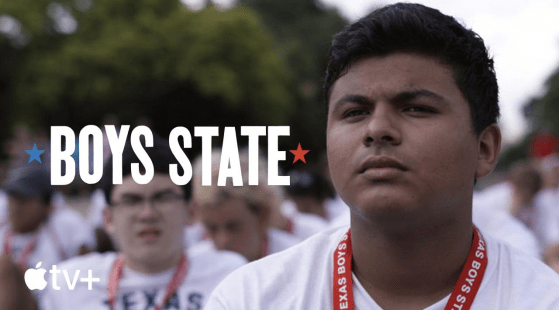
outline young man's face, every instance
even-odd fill
[[[50,205],[49,205],[44,202],[42,197],[25,197],[9,194],[8,197],[8,209],[9,221],[12,227],[12,230],[16,233],[27,233],[32,232],[38,229],[43,221],[48,217],[51,209]]]
[[[494,164],[489,162],[492,154],[485,154],[483,143],[494,138],[500,141],[499,129],[494,125],[479,137],[474,133],[469,106],[456,84],[451,69],[433,58],[410,54],[399,53],[386,56],[365,58],[352,64],[348,72],[334,83],[329,103],[327,134],[327,149],[332,181],[343,200],[364,216],[380,216],[398,221],[404,217],[420,221],[438,216],[448,219],[449,215],[458,214],[465,215],[466,205],[471,203],[474,179],[490,172]],[[498,152],[498,145],[493,145],[491,150]]]
[[[180,186],[174,184],[167,174],[156,173],[150,183],[143,185],[137,184],[130,175],[124,178],[122,184],[114,186],[110,200],[111,205],[105,213],[105,223],[107,231],[114,236],[124,254],[138,260],[157,263],[157,261],[167,259],[183,248],[183,242],[182,233],[188,218],[188,209],[183,197],[183,192]]]
[[[207,205],[200,209],[200,218],[210,239],[211,239],[217,249],[234,251],[242,255],[250,261],[260,258],[262,251],[262,237],[266,230],[263,219],[250,209],[247,202],[243,199],[238,197],[231,197],[222,201],[215,205]]]

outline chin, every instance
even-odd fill
[[[170,252],[159,242],[152,242],[154,243],[150,243],[146,244],[146,243],[136,245],[133,249],[134,252],[136,252],[138,257],[142,256],[141,257],[148,260],[153,259],[155,255],[155,257],[159,257],[163,255],[167,252]]]
[[[409,195],[400,194],[398,195],[368,195],[359,200],[355,204],[351,204],[352,213],[355,213],[365,219],[373,222],[390,224],[407,223],[413,222],[421,218],[428,213],[423,204],[415,200],[407,199]]]
[[[391,210],[395,211],[402,210],[410,210],[422,204],[416,199],[416,194],[407,189],[391,186],[377,186],[369,188],[363,190],[358,193],[353,193],[349,195],[342,196],[343,200],[348,202],[347,204],[364,211],[366,210],[375,211],[387,211]]]
[[[160,248],[151,248],[149,249],[143,249],[141,252],[137,253],[138,258],[145,262],[156,263],[166,259],[170,255],[168,250]]]

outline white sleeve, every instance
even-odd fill
[[[210,296],[204,308],[204,310],[231,310],[234,308],[229,308],[223,303],[219,297],[219,296],[215,289],[214,291]]]
[[[78,251],[81,246],[86,245],[91,249],[95,249],[95,235],[93,229],[77,211],[67,209],[63,210],[54,211],[52,220],[58,236],[63,245],[65,250],[70,258],[78,254]]]

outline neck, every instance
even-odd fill
[[[126,266],[133,271],[145,274],[152,274],[159,273],[164,271],[178,266],[180,259],[183,254],[182,247],[181,250],[174,253],[163,259],[160,258],[156,261],[147,261],[144,259],[135,259],[129,256],[125,256]]]
[[[450,221],[446,224],[426,223],[404,232],[396,232],[385,224],[368,222],[352,212],[351,219],[351,238],[353,250],[353,271],[367,292],[384,309],[424,309],[451,293],[466,260],[472,243],[472,226],[471,217],[457,221]]]

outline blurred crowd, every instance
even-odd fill
[[[76,256],[92,252],[105,253],[119,250],[121,245],[106,228],[107,221],[105,211],[110,202],[102,189],[82,184],[78,178],[69,186],[54,188],[50,184],[48,135],[43,132],[33,133],[23,126],[16,128],[13,138],[3,145],[9,157],[2,167],[2,186],[0,193],[0,282],[7,282],[14,291],[0,296],[3,305],[10,305],[10,299],[19,300],[16,307],[3,309],[31,309],[39,304],[42,297],[41,291],[32,291],[36,304],[23,305],[30,299],[20,297],[31,294],[23,284],[22,277],[25,270],[33,268],[40,262],[45,269]],[[267,186],[267,165],[262,156],[259,160],[258,186],[248,186],[248,154],[246,150],[239,151],[244,186],[234,186],[229,178],[225,186],[217,186],[221,154],[217,149],[212,154],[212,186],[201,186],[201,158],[193,159],[192,195],[187,203],[189,220],[184,229],[181,242],[188,251],[197,252],[221,250],[236,252],[249,262],[286,249],[319,232],[350,224],[349,209],[335,192],[330,182],[326,159],[284,173],[290,176],[290,187]],[[554,151],[547,156],[517,163],[506,172],[503,180],[473,193],[473,222],[484,232],[507,242],[517,249],[540,259],[559,273],[559,154]],[[44,152],[41,163],[36,162],[28,163],[29,155],[25,152],[35,145]],[[87,207],[77,208],[68,201],[76,201],[76,195]],[[107,119],[106,124],[116,124],[115,119]],[[110,161],[110,156],[105,156],[105,162]],[[103,154],[110,155],[108,147]]]

